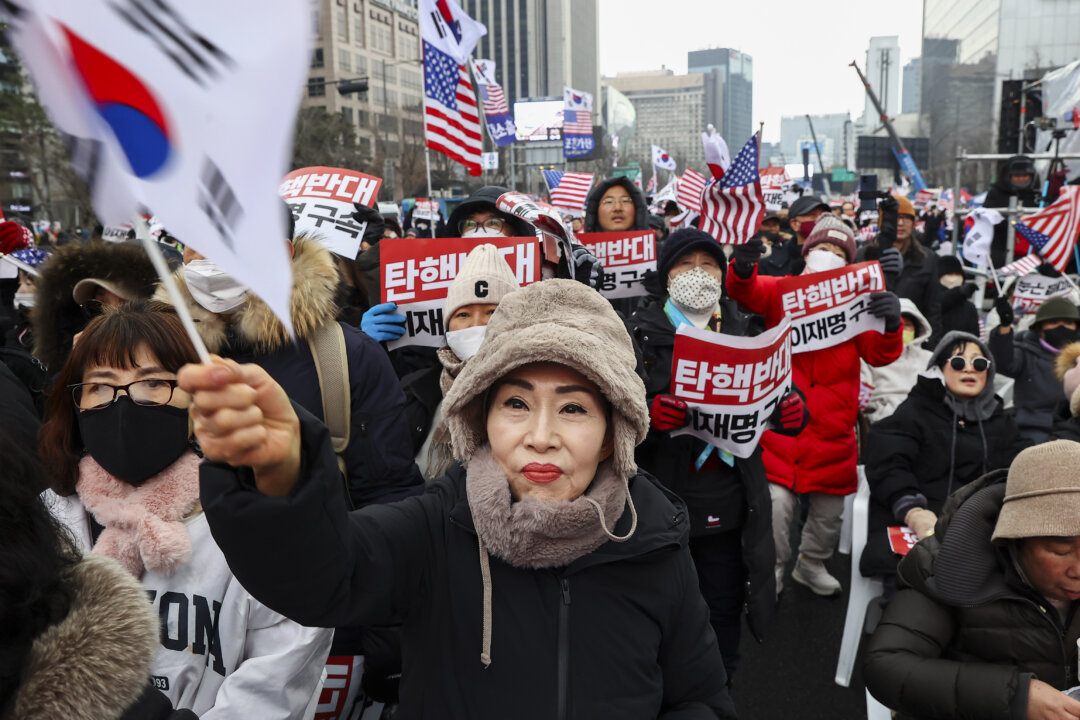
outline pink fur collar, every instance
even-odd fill
[[[84,506],[104,528],[93,548],[94,553],[110,557],[118,561],[136,577],[140,579],[146,569],[172,574],[178,566],[191,558],[192,550],[190,536],[182,521],[196,506],[199,500],[199,466],[201,459],[190,449],[170,466],[138,487],[126,483],[109,474],[88,454],[80,462],[76,490]]]

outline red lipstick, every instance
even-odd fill
[[[539,483],[549,483],[554,481],[563,475],[563,471],[557,466],[552,464],[530,463],[523,467],[521,471],[522,475],[532,482]]]

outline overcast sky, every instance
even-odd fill
[[[764,141],[779,141],[781,115],[818,114],[851,111],[853,121],[863,113],[865,93],[849,63],[856,59],[863,71],[870,36],[898,35],[902,65],[920,54],[922,0],[896,0],[883,4],[866,4],[854,1],[824,0],[816,3],[792,0],[599,0],[600,26],[600,72],[607,76],[617,72],[659,69],[663,64],[679,75],[687,71],[687,51],[716,47],[730,47],[752,55],[754,67],[753,90],[753,124],[764,121]],[[730,146],[739,147],[746,139],[726,138]]]

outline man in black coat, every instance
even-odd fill
[[[1019,207],[1036,208],[1039,204],[1039,178],[1032,160],[1025,155],[1017,155],[1010,158],[1004,162],[998,177],[988,191],[983,206],[996,209],[1007,208],[1011,197],[1017,197]],[[994,225],[994,235],[991,246],[991,259],[995,267],[1001,267],[1006,263],[1007,240],[1007,221]]]

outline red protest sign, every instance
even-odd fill
[[[915,531],[905,526],[890,526],[887,528],[890,545],[893,552],[904,557],[913,548],[918,541],[918,537]]]
[[[296,170],[285,176],[279,187],[279,193],[289,206],[295,222],[295,233],[313,236],[333,252],[349,259],[354,259],[359,251],[367,223],[355,221],[352,216],[355,210],[354,204],[374,206],[382,179],[348,169],[325,167],[309,167]]]
[[[884,331],[884,320],[869,313],[869,294],[885,290],[884,278],[879,264],[875,261],[845,266],[834,270],[783,278],[777,282],[783,311],[792,321],[792,348],[795,353],[806,352],[837,345],[867,330]]]
[[[687,425],[671,435],[691,434],[740,458],[750,457],[765,429],[774,409],[791,386],[791,363],[790,322],[785,319],[776,327],[756,337],[734,337],[683,325],[676,333],[671,376],[671,393],[687,402],[690,418]]]
[[[279,195],[287,200],[306,198],[316,200],[333,200],[350,204],[358,203],[373,207],[382,183],[380,178],[359,172],[345,169],[319,166],[295,170],[286,175],[279,187]]]
[[[603,264],[604,274],[599,291],[608,299],[641,296],[648,294],[641,282],[646,271],[656,270],[656,240],[653,230],[585,233],[577,234],[577,239]]]

